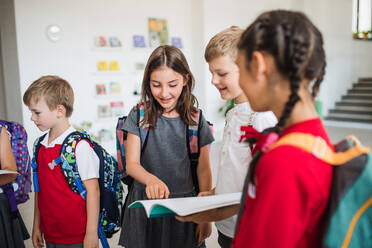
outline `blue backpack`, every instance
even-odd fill
[[[194,186],[197,193],[199,192],[199,186],[197,176],[197,167],[200,154],[199,138],[200,124],[202,115],[202,111],[198,109],[196,113],[193,115],[193,119],[196,123],[196,125],[188,126],[186,138],[186,142],[190,145],[187,146],[191,166],[192,176]],[[117,123],[116,130],[116,137],[117,153],[119,172],[119,176],[123,183],[127,185],[129,190],[133,182],[133,178],[127,174],[126,167],[125,153],[126,149],[127,132],[123,128],[125,122],[128,116],[124,116],[119,118]],[[143,152],[147,143],[148,133],[149,128],[146,125],[142,127],[139,125],[143,119],[145,110],[143,105],[137,106],[138,115],[137,126],[139,127],[141,144],[141,151]],[[209,127],[213,135],[213,124],[208,122]]]
[[[60,153],[60,157],[52,161],[55,165],[61,164],[61,170],[67,182],[72,190],[76,193],[81,195],[85,201],[86,197],[86,192],[78,171],[75,158],[75,148],[78,142],[83,139],[88,141],[92,146],[100,161],[99,170],[99,179],[98,179],[100,191],[100,207],[99,216],[98,235],[104,248],[110,247],[109,246],[106,238],[111,238],[113,234],[117,232],[121,227],[120,218],[120,213],[123,202],[123,189],[119,179],[118,168],[116,160],[97,143],[91,139],[87,133],[75,131],[68,135],[63,142]],[[37,157],[40,146],[40,142],[44,139],[46,135],[43,135],[35,141],[34,148],[34,156],[32,160],[33,177],[35,192],[39,192],[39,189],[37,175]]]

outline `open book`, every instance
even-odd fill
[[[148,218],[170,216],[184,216],[200,212],[211,209],[233,205],[239,204],[241,198],[242,192],[238,192],[236,193],[222,194],[210,196],[196,197],[174,198],[170,199],[150,200],[144,200],[136,201],[129,205],[128,208],[133,208],[144,207]]]

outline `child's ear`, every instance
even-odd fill
[[[252,55],[252,67],[254,74],[257,79],[262,79],[262,78],[267,72],[267,62],[265,57],[263,53],[258,51],[254,51]]]
[[[58,104],[56,108],[57,112],[57,117],[60,118],[65,116],[66,112],[66,110],[64,106],[60,104],[59,105]]]
[[[188,74],[186,74],[184,78],[183,86],[185,86],[190,79],[190,75]]]

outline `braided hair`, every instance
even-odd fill
[[[276,126],[263,132],[275,132],[279,134],[281,132],[295,105],[300,99],[298,92],[301,82],[306,79],[313,83],[312,90],[313,99],[317,94],[324,76],[326,64],[325,59],[325,53],[323,47],[323,39],[321,33],[303,13],[291,11],[277,10],[263,13],[244,31],[238,44],[238,49],[245,57],[247,64],[251,61],[253,52],[258,51],[264,52],[272,56],[279,73],[286,78],[287,78],[290,84],[290,94],[282,113]],[[243,192],[242,205],[244,206],[248,184],[255,184],[254,179],[255,168],[263,153],[258,151],[254,155],[249,168],[248,174]],[[239,214],[241,216],[242,208]]]

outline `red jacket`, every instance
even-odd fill
[[[86,204],[82,197],[78,194],[73,192],[70,188],[61,171],[60,165],[51,170],[47,164],[59,156],[61,145],[56,145],[51,148],[47,148],[41,145],[38,155],[38,179],[39,183],[38,206],[40,213],[40,227],[46,241],[58,244],[71,244],[83,242],[86,230],[86,223],[87,219],[86,214]]]
[[[320,247],[323,216],[329,198],[332,176],[332,166],[320,160],[313,155],[292,146],[280,146],[263,155],[256,169],[256,198],[251,198],[248,194],[244,207],[244,212],[241,218],[236,236],[231,247],[237,248],[246,247],[262,248],[271,247],[281,247],[285,248],[296,247]],[[331,145],[329,138],[319,118],[295,124],[285,129],[281,135],[297,132],[309,133],[323,138]]]

